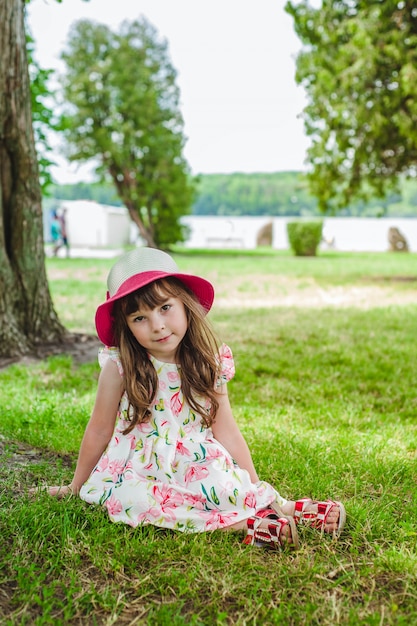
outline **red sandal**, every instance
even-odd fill
[[[299,548],[298,535],[293,517],[281,516],[277,515],[276,511],[270,508],[256,511],[255,515],[247,519],[247,525],[248,531],[243,543],[247,545],[254,545],[260,547],[265,547],[278,549],[282,549],[288,547],[295,549]],[[282,530],[289,525],[291,532],[291,541],[287,543],[286,537],[282,535]],[[266,528],[261,526],[263,519],[268,519],[269,522]]]
[[[294,519],[297,524],[301,524],[308,525],[323,532],[325,527],[328,515],[335,506],[339,507],[339,515],[338,528],[332,534],[339,536],[346,522],[346,513],[345,508],[341,502],[331,500],[321,501],[316,501],[309,498],[303,498],[295,502]],[[306,511],[305,509],[313,505],[317,505],[317,511]]]

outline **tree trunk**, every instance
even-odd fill
[[[142,220],[141,220],[137,211],[133,204],[129,201],[125,200],[125,204],[128,210],[129,215],[133,222],[137,225],[139,232],[141,236],[145,241],[148,247],[157,248],[156,244],[149,230],[144,225]]]
[[[147,246],[153,248],[157,247],[151,232],[145,225],[138,212],[134,203],[130,199],[129,189],[132,185],[132,183],[129,171],[124,173],[123,177],[121,179],[119,169],[112,163],[108,162],[106,164],[109,173],[115,185],[118,194],[128,211],[130,217],[137,227],[141,236],[145,241]]]
[[[25,0],[1,0],[0,5],[0,356],[15,356],[33,351],[39,344],[64,340],[66,332],[60,323],[54,310],[48,286],[45,267],[41,198],[38,168],[32,125],[30,90],[24,21]]]

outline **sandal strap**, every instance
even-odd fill
[[[309,523],[317,518],[317,512],[305,512],[305,508],[309,505],[314,504],[313,500],[309,498],[303,498],[295,502],[294,518],[297,523]]]
[[[256,515],[247,519],[247,527],[248,531],[243,543],[247,545],[254,545],[263,546],[268,545],[275,548],[282,548],[286,546],[286,542],[282,538],[281,532],[286,526],[290,525],[291,531],[291,546],[297,548],[298,546],[298,538],[296,529],[294,523],[290,519],[277,516],[275,511],[266,509],[258,512]],[[266,528],[260,526],[265,518],[271,519]],[[276,518],[272,520],[272,515]]]
[[[334,501],[329,499],[325,501],[316,501],[309,498],[303,498],[295,502],[294,518],[297,524],[307,524],[321,530],[324,529],[329,514],[335,506],[339,507],[339,515],[338,532],[340,532],[345,522],[345,513],[343,505],[339,501]],[[317,512],[313,511],[305,511],[306,507],[311,505],[317,505]]]
[[[255,514],[255,517],[266,518],[276,520],[278,520],[280,517],[274,509],[270,508],[259,509]]]

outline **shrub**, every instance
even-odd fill
[[[319,220],[311,221],[300,221],[287,222],[287,231],[290,247],[296,256],[316,256],[317,248],[321,241],[322,237],[323,222]]]

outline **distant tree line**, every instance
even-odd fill
[[[307,181],[301,172],[287,172],[263,173],[206,174],[198,176],[197,195],[192,207],[192,215],[248,216],[316,216],[321,215],[317,200],[309,193]],[[378,198],[363,201],[357,200],[336,213],[341,216],[370,217],[392,216],[399,217],[417,217],[417,181],[403,179],[400,184],[400,193],[389,193],[384,199]],[[92,200],[101,204],[118,206],[122,205],[111,183],[83,183],[68,185],[54,185],[49,188],[49,198],[45,200],[49,206],[55,206],[62,200]]]
[[[70,200],[87,200],[94,201],[100,204],[114,206],[122,206],[122,201],[118,196],[114,185],[110,182],[96,182],[92,183],[80,182],[81,183],[60,185],[54,184],[48,188],[47,200],[52,199],[54,200],[53,204],[56,205],[55,201]]]

